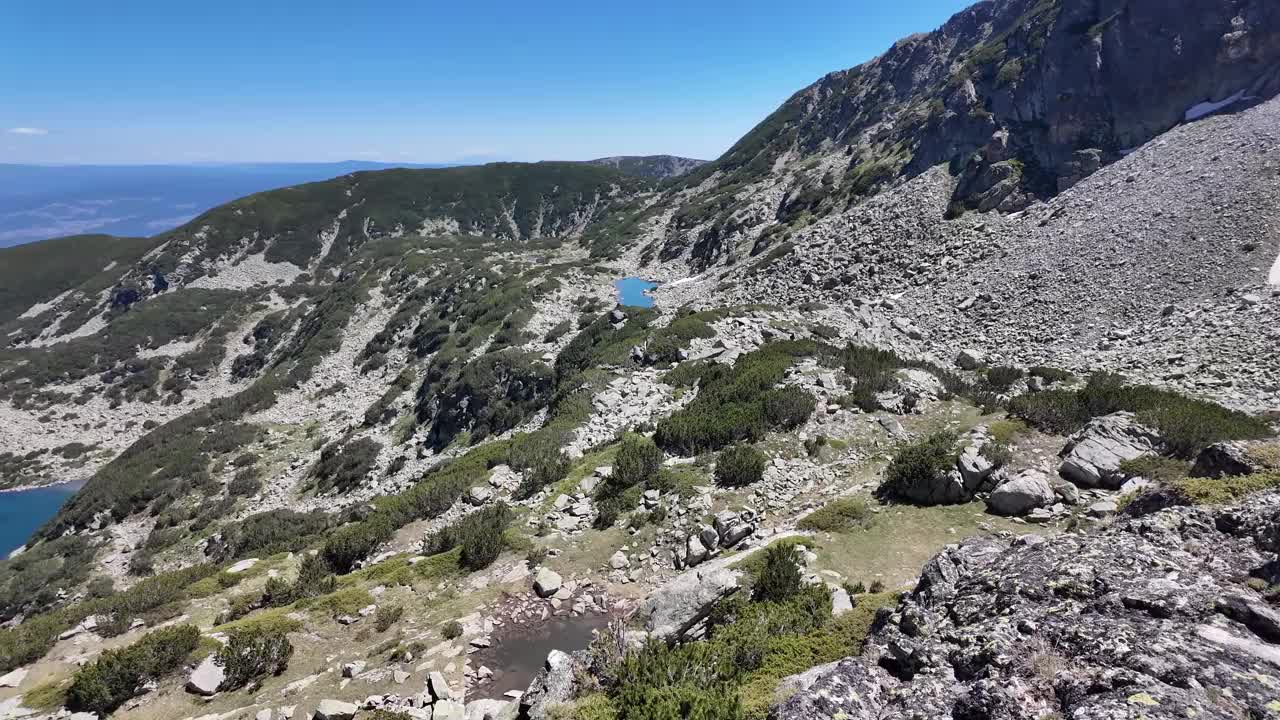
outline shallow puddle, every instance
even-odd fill
[[[588,614],[578,617],[555,617],[522,626],[508,626],[494,633],[492,646],[471,655],[471,666],[476,669],[484,665],[493,671],[493,679],[474,688],[468,694],[468,698],[503,698],[506,691],[513,690],[524,691],[543,666],[550,651],[556,649],[569,653],[587,648],[593,638],[593,631],[606,629],[611,618],[608,614]]]

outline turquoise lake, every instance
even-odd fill
[[[55,514],[58,510],[79,488],[80,483],[0,493],[0,558],[7,556],[13,550],[25,544],[33,532]]]
[[[653,307],[654,301],[651,297],[645,294],[646,291],[656,288],[658,284],[636,277],[628,277],[615,282],[619,297],[619,304],[625,306],[648,308]]]

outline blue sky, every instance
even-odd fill
[[[603,155],[668,153],[715,158],[787,97],[827,72],[853,66],[882,52],[904,34],[934,29],[971,0],[853,0],[582,2],[471,2],[223,0],[214,4],[144,0],[10,0],[0,12],[0,162],[115,163],[377,160],[395,162],[453,162],[483,159],[586,159]]]

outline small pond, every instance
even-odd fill
[[[0,493],[0,559],[6,556],[15,549],[24,545],[34,531],[55,515],[61,506],[81,487],[83,483],[69,483],[54,486]]]
[[[654,307],[654,299],[646,293],[659,285],[637,277],[627,277],[614,282],[618,292],[619,305],[644,308]]]
[[[610,619],[609,614],[587,614],[577,617],[552,617],[544,621],[529,622],[522,626],[506,626],[492,635],[493,645],[471,655],[471,664],[474,669],[484,665],[494,672],[492,680],[473,688],[468,694],[468,698],[493,699],[504,699],[504,693],[510,690],[524,691],[544,665],[548,654],[555,649],[570,653],[587,648],[592,640],[594,631],[607,629]]]

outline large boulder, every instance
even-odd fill
[[[216,694],[225,677],[225,671],[216,661],[213,655],[207,657],[190,673],[186,685],[186,690],[191,693],[207,697]]]
[[[701,637],[705,631],[703,623],[716,603],[723,598],[736,592],[740,587],[740,573],[724,568],[702,570],[694,569],[682,573],[651,593],[643,602],[638,612],[645,629],[651,636],[672,642]]]
[[[479,699],[467,703],[465,707],[465,720],[504,720],[515,718],[517,709],[514,704],[509,701],[490,699]]]
[[[555,594],[560,588],[562,584],[562,579],[560,575],[546,567],[541,567],[535,575],[533,587],[537,595],[542,598],[547,598]]]
[[[428,676],[428,689],[432,697],[435,701],[448,700],[454,699],[454,694],[446,679],[442,673],[438,671],[431,671]]]
[[[966,492],[970,494],[985,490],[988,481],[995,469],[994,464],[982,455],[981,447],[977,445],[971,445],[964,450],[957,459],[957,468],[961,476],[963,486]]]
[[[957,355],[955,361],[956,366],[963,370],[972,371],[976,370],[982,366],[985,361],[985,355],[980,351],[972,349],[961,349]]]
[[[315,714],[316,720],[352,720],[358,709],[356,705],[352,703],[333,699],[325,699],[320,701]]]
[[[1083,487],[1118,490],[1126,478],[1120,471],[1121,462],[1157,453],[1161,443],[1159,436],[1155,431],[1136,422],[1132,413],[1119,412],[1095,418],[1071,437],[1061,453],[1063,459],[1058,472],[1063,478]]]
[[[534,679],[520,699],[520,717],[532,720],[545,720],[555,706],[569,702],[573,698],[576,686],[577,664],[572,656],[560,650],[552,650],[548,655],[542,670]]]
[[[997,514],[1008,516],[1022,515],[1034,509],[1051,505],[1055,500],[1055,494],[1047,476],[1043,473],[1035,470],[1026,470],[1009,479],[992,491],[987,501],[988,509]]]

